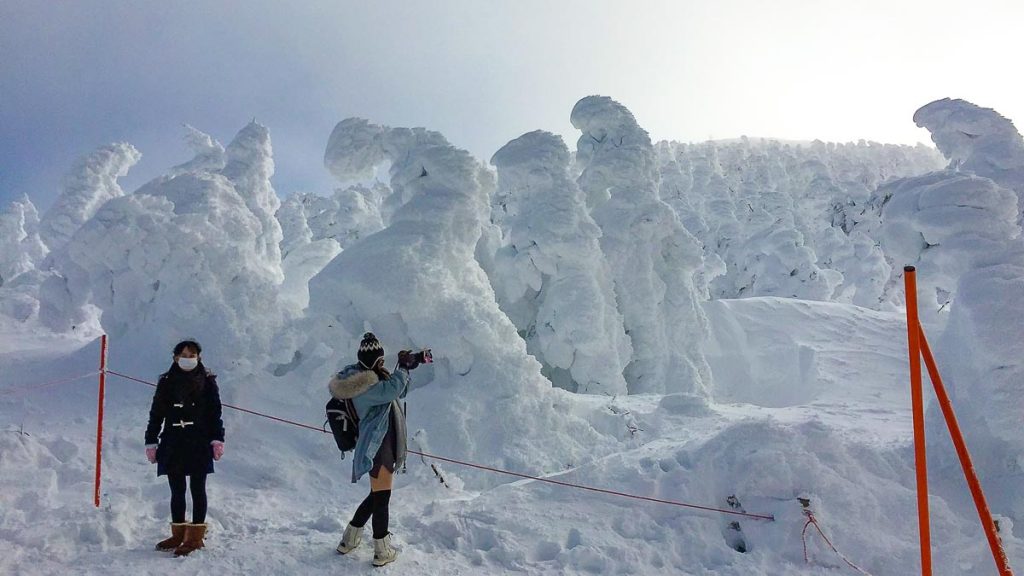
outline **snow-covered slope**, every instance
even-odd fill
[[[563,408],[607,434],[626,437],[619,450],[544,470],[555,479],[660,498],[721,507],[727,495],[737,494],[748,511],[775,514],[776,522],[739,519],[751,551],[743,555],[727,546],[728,520],[721,515],[569,489],[525,480],[484,489],[463,467],[436,462],[449,487],[440,485],[429,467],[414,459],[398,482],[391,516],[404,556],[391,570],[409,574],[569,573],[786,574],[846,573],[849,569],[819,538],[808,539],[812,563],[804,564],[800,533],[804,518],[797,497],[808,497],[823,528],[843,554],[873,574],[912,574],[917,560],[907,377],[901,316],[843,305],[775,299],[750,299],[709,304],[708,316],[717,329],[709,348],[720,403],[709,408],[679,395],[612,398],[561,393]],[[108,385],[104,508],[92,511],[91,493],[95,381],[90,379],[42,391],[1,397],[0,480],[6,488],[0,496],[0,570],[12,574],[49,574],[73,568],[84,574],[167,573],[184,569],[205,573],[370,573],[365,550],[344,558],[332,551],[346,518],[366,488],[347,484],[347,469],[326,435],[228,411],[229,452],[211,479],[210,549],[178,562],[149,551],[164,529],[166,485],[138,455],[150,389],[113,378]],[[4,389],[94,368],[97,343],[6,331],[3,335]],[[936,563],[945,573],[986,574],[991,565],[975,518],[954,513],[941,498],[932,497]],[[420,388],[409,399],[412,427],[432,431],[446,426],[421,407],[428,391]],[[316,425],[318,407],[290,408],[254,400],[246,406]],[[226,378],[221,385],[230,397],[241,387],[295,386],[294,380],[265,376],[257,382]],[[1008,532],[1004,534],[1012,560],[1024,560],[1023,545]],[[458,444],[432,447],[442,456],[465,457]],[[799,393],[778,390],[787,376],[799,387]],[[744,365],[748,370],[723,370],[723,364]],[[1001,513],[1004,501],[991,498],[993,509]],[[949,477],[932,475],[939,489]],[[800,374],[794,374],[794,358],[801,358]]]

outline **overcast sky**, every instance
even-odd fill
[[[1020,40],[1024,23],[1024,3],[1018,1],[862,0],[854,1],[732,0],[655,2],[535,0],[277,1],[0,0],[0,208],[24,192],[45,209],[59,191],[60,179],[76,158],[107,142],[128,141],[141,150],[144,159],[122,183],[127,192],[190,156],[182,141],[186,122],[226,142],[253,117],[271,129],[277,168],[274,185],[282,197],[297,191],[328,193],[334,185],[321,163],[327,138],[336,121],[355,115],[393,126],[427,126],[485,161],[505,142],[538,127],[562,134],[572,149],[578,134],[567,121],[574,102],[589,94],[609,95],[627,106],[654,138],[690,141],[746,135],[843,141],[866,139],[898,143],[928,142],[928,134],[912,124],[912,112],[927,102],[947,96],[967,99],[1024,123],[1024,70]]]

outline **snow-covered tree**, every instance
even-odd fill
[[[116,143],[101,147],[82,159],[64,176],[61,193],[53,205],[44,215],[40,224],[40,236],[50,250],[56,250],[62,247],[81,225],[94,215],[106,201],[125,195],[116,180],[125,175],[140,159],[141,155],[132,145],[125,143]]]
[[[877,243],[863,233],[852,232],[857,222],[878,217],[868,202],[878,185],[893,178],[919,175],[942,166],[941,156],[932,148],[886,145],[869,142],[841,144],[819,142],[792,144],[769,140],[742,138],[738,140],[690,144],[659,142],[658,162],[663,175],[662,194],[705,247],[705,262],[712,263],[721,259],[724,273],[712,275],[712,297],[729,298],[758,295],[785,295],[809,299],[830,299],[875,307],[883,306],[881,288],[888,276],[888,266]],[[775,273],[784,268],[785,277]]]
[[[955,170],[971,173],[991,179],[1000,185],[1014,191],[1018,197],[1019,211],[1024,204],[1024,140],[1011,121],[992,109],[984,108],[963,100],[945,98],[925,105],[915,113],[914,120],[916,124],[929,130],[933,141],[950,162],[949,167]]]
[[[270,347],[269,337],[280,324],[284,313],[275,295],[282,276],[279,249],[267,250],[267,236],[280,238],[280,227],[266,224],[250,208],[274,203],[259,199],[260,193],[274,194],[266,180],[269,148],[263,127],[249,125],[236,140],[253,152],[247,157],[236,151],[235,162],[248,157],[249,172],[238,166],[231,171],[237,181],[202,166],[216,170],[216,166],[196,161],[193,173],[180,171],[151,181],[132,194],[107,200],[74,234],[64,246],[48,257],[54,274],[43,283],[40,318],[54,329],[64,329],[88,319],[88,305],[98,308],[103,330],[119,341],[147,343],[143,350],[130,343],[118,349],[140,359],[165,354],[166,347],[185,336],[195,337],[204,342],[211,353],[245,366],[259,363]]]
[[[740,223],[740,236],[722,256],[728,266],[726,274],[713,282],[719,293],[740,296],[770,296],[793,297],[817,300],[829,300],[843,277],[836,271],[819,267],[816,253],[807,245],[804,233],[799,230],[786,172],[779,156],[751,146],[745,139],[740,146],[727,147],[720,156],[733,168],[724,172],[724,178],[734,198],[734,211]]]
[[[1024,380],[1024,276],[1024,244],[1018,236],[1005,243],[1003,248],[982,255],[974,262],[975,267],[962,275],[956,285],[957,299],[953,304],[948,323],[937,345],[936,358],[954,405],[977,471],[984,485],[990,507],[995,513],[1008,516],[1016,523],[1024,521],[1024,492],[1020,488],[1020,479],[1024,472],[1024,437],[1020,432],[1024,414],[1024,405],[1021,401],[1021,384]],[[941,421],[934,403],[930,408],[929,446],[930,466],[948,470],[948,477],[959,478],[959,465],[946,430]],[[964,487],[958,481],[953,487],[957,494],[963,494]],[[920,276],[927,274],[927,269],[922,269]],[[932,332],[933,347],[936,338]]]
[[[1024,500],[1019,489],[1019,479],[1024,470],[1024,443],[1017,432],[1024,413],[1019,398],[1024,369],[1024,334],[1020,318],[1024,312],[1024,246],[1019,223],[1018,196],[1011,187],[1017,182],[1021,138],[1010,122],[995,112],[961,101],[944,99],[924,106],[914,116],[916,123],[929,129],[936,144],[950,160],[949,168],[882,183],[865,202],[858,198],[851,202],[856,208],[845,213],[843,228],[851,230],[850,239],[863,235],[877,241],[892,272],[887,279],[885,301],[903,303],[903,265],[912,264],[917,268],[919,310],[964,433],[993,510],[1017,521],[1024,517]],[[959,478],[959,465],[936,404],[929,407],[929,439],[930,465],[941,470],[939,478]],[[963,494],[962,481],[938,483],[935,489],[944,494]]]
[[[954,300],[957,282],[965,272],[977,266],[977,260],[998,249],[1018,232],[1016,198],[1013,192],[986,178],[947,170],[895,181],[879,188],[872,203],[883,206],[878,223],[873,227],[866,222],[859,227],[878,240],[891,266],[892,272],[888,286],[889,300],[901,302],[903,289],[903,266],[910,264],[920,267],[919,283],[922,314],[930,318],[948,306]]]
[[[279,296],[284,303],[291,306],[295,311],[300,311],[308,305],[309,299],[308,282],[325,267],[342,249],[338,242],[332,238],[324,238],[297,245],[290,250],[282,262],[284,278],[279,290]]]
[[[356,185],[336,189],[332,195],[324,196],[309,193],[292,195],[283,205],[277,216],[286,230],[283,247],[306,241],[313,241],[328,238],[335,240],[343,249],[382,229],[384,225],[381,213],[381,204],[388,191],[386,186],[378,183],[372,186]]]
[[[293,194],[283,201],[276,214],[277,219],[282,229],[282,239],[280,248],[283,259],[287,259],[288,254],[295,249],[308,244],[313,241],[313,234],[308,222],[305,206],[312,194],[300,194]]]
[[[269,131],[263,126],[253,121],[240,131],[225,150],[226,163],[220,173],[231,181],[235,190],[243,199],[250,213],[258,219],[260,226],[258,233],[258,257],[255,263],[267,263],[266,272],[276,277],[278,283],[282,280],[280,264],[281,259],[280,246],[283,235],[278,221],[275,216],[280,206],[280,201],[269,180],[274,172],[273,154]]]
[[[194,156],[186,163],[173,167],[168,171],[168,175],[174,175],[193,172],[218,172],[224,169],[227,162],[224,148],[221,143],[208,134],[186,124],[186,130],[185,141],[187,145],[193,152]]]
[[[13,202],[0,214],[0,287],[24,273],[36,269],[47,253],[47,249],[40,239],[39,232],[40,221],[38,211],[26,194],[19,199]]]
[[[574,126],[582,132],[577,144],[577,162],[583,168],[578,180],[602,234],[600,244],[612,273],[618,305],[633,346],[633,355],[625,373],[629,392],[684,392],[704,394],[710,382],[710,373],[700,348],[707,329],[693,277],[702,266],[701,248],[698,242],[682,225],[673,209],[659,198],[659,174],[654,150],[648,135],[624,106],[607,97],[591,96],[581,100],[575,105],[570,118]]]
[[[587,423],[556,408],[557,395],[541,373],[541,364],[528,354],[512,323],[499,307],[489,280],[473,256],[489,214],[488,195],[493,187],[492,174],[469,154],[451,145],[441,134],[422,129],[390,128],[351,118],[338,124],[330,136],[324,163],[342,181],[365,181],[381,166],[387,164],[391,191],[401,199],[387,227],[349,246],[310,282],[310,303],[295,357],[303,360],[293,367],[320,381],[352,359],[362,333],[371,328],[391,353],[402,348],[432,347],[436,362],[416,372],[417,387],[409,399],[411,428],[426,427],[430,443],[457,448],[460,455],[480,461],[530,470],[561,466],[603,446],[602,439]],[[548,436],[565,440],[555,445],[542,440]],[[414,441],[421,447],[429,440],[420,434]]]
[[[600,231],[588,213],[582,192],[569,175],[569,152],[561,138],[548,132],[536,131],[524,135],[506,144],[490,159],[498,174],[495,211],[499,213],[506,232],[505,244],[496,255],[492,279],[501,305],[526,341],[528,350],[542,362],[545,374],[558,386],[575,391],[613,395],[627,393],[623,371],[631,356],[631,348],[616,305],[612,281],[599,244]]]
[[[38,269],[47,253],[47,249],[39,237],[39,215],[34,205],[26,195],[9,205],[0,215],[0,313],[19,321],[26,321],[35,316],[39,309],[38,292],[42,279],[42,274]]]

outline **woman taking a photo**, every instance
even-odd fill
[[[214,472],[213,461],[220,459],[224,451],[224,428],[221,415],[222,409],[215,375],[206,369],[201,360],[201,347],[198,342],[188,340],[178,343],[173,350],[173,362],[169,370],[160,377],[153,399],[145,435],[146,456],[150,463],[156,463],[158,476],[167,475],[171,493],[171,537],[156,544],[156,550],[173,551],[176,556],[183,556],[203,547],[206,530],[205,520],[207,509],[206,476]],[[193,507],[191,523],[186,523],[186,488],[190,489]]]
[[[394,561],[398,552],[393,548],[389,530],[389,507],[394,472],[402,467],[406,456],[406,426],[405,415],[398,400],[406,395],[409,382],[409,371],[417,367],[421,361],[412,353],[403,350],[398,356],[398,367],[392,375],[384,366],[384,349],[374,334],[367,331],[363,336],[357,355],[358,362],[344,368],[331,379],[329,386],[332,396],[340,400],[351,399],[358,416],[358,437],[354,451],[352,482],[356,482],[368,472],[370,479],[370,492],[358,507],[337,548],[338,553],[346,554],[357,548],[361,541],[363,528],[372,517],[374,551],[373,566],[382,566]]]

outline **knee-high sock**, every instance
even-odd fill
[[[374,539],[379,539],[384,537],[388,534],[389,514],[389,503],[391,494],[391,490],[372,492],[374,508],[372,518],[373,535]]]
[[[372,492],[366,496],[357,509],[350,523],[354,527],[360,528],[364,526],[370,518],[373,512],[373,494]]]

